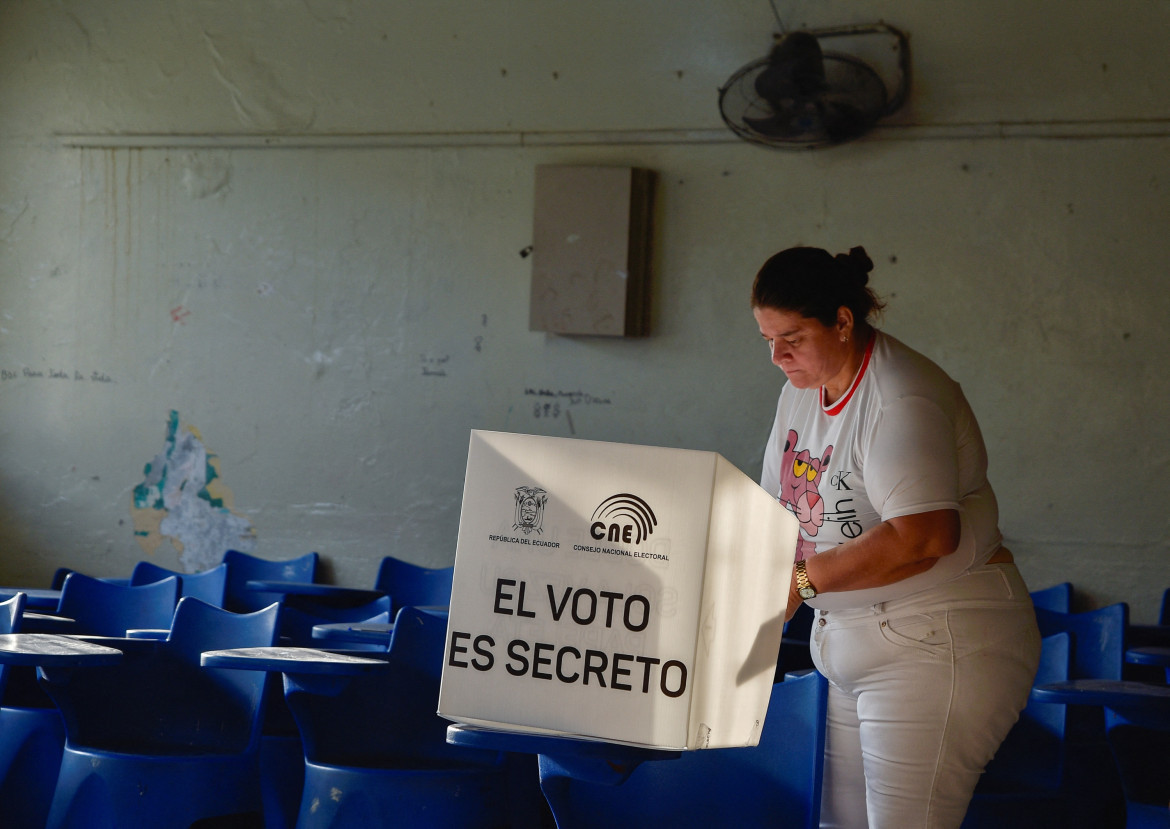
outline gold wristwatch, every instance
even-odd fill
[[[805,600],[812,599],[817,595],[817,591],[812,585],[807,575],[805,560],[801,560],[795,563],[795,575],[798,595]]]

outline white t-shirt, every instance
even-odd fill
[[[954,509],[960,512],[962,531],[958,549],[922,573],[884,587],[821,593],[808,604],[827,610],[871,605],[905,596],[949,580],[990,558],[1000,545],[997,502],[986,477],[987,457],[979,427],[959,385],[927,358],[882,332],[877,331],[849,391],[831,406],[823,405],[822,389],[798,389],[787,383],[780,394],[776,417],[765,453],[761,484],[801,521],[797,558],[805,558],[833,547],[890,518],[942,509]]]

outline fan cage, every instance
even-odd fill
[[[749,142],[771,147],[790,148],[812,148],[841,143],[857,137],[872,127],[877,120],[897,110],[904,102],[909,92],[909,49],[907,35],[883,23],[870,25],[808,30],[820,40],[861,35],[886,35],[896,39],[899,76],[892,90],[870,64],[852,55],[822,49],[828,89],[827,100],[841,100],[840,93],[831,90],[853,89],[870,101],[863,107],[866,117],[856,122],[855,128],[844,134],[830,135],[826,131],[813,128],[803,132],[793,131],[783,136],[762,133],[748,124],[747,119],[766,120],[776,115],[772,108],[755,90],[754,78],[769,65],[769,57],[765,56],[750,62],[733,73],[719,90],[719,107],[724,122],[737,136]]]

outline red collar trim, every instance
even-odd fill
[[[876,335],[873,335],[867,345],[862,363],[848,391],[837,401],[831,407],[827,407],[824,402],[825,394],[825,388],[821,386],[821,398],[823,411],[830,416],[835,416],[841,412],[854,394],[866,372],[876,340]]]

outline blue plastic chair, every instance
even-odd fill
[[[40,670],[40,682],[63,714],[67,739],[47,825],[50,829],[186,829],[197,820],[261,812],[258,766],[259,725],[266,675],[262,673],[202,669],[199,663],[203,650],[271,646],[277,639],[277,606],[249,614],[234,614],[190,597],[180,600],[167,640],[102,640],[125,651],[122,663],[107,667]]]
[[[985,772],[981,783],[998,782],[1001,790],[1056,790],[1060,787],[1064,762],[1064,744],[1067,728],[1067,707],[1029,701]],[[1071,634],[1064,632],[1042,638],[1040,660],[1033,686],[1066,680],[1071,674],[1073,644]]]
[[[774,685],[761,738],[758,746],[687,751],[676,759],[643,762],[623,781],[614,786],[578,778],[569,764],[562,764],[555,756],[541,755],[539,762],[541,785],[559,829],[606,827],[729,826],[746,829],[753,827],[816,827],[819,823],[827,700],[827,681],[815,671],[792,674]]]
[[[65,739],[64,723],[58,709],[37,685],[34,668],[8,667],[2,670],[8,675],[0,715],[0,825],[10,829],[44,829],[58,776]],[[66,629],[75,633],[79,627],[102,628],[107,632],[138,620],[137,608],[127,609],[116,605],[117,600],[127,596],[124,590],[109,590],[93,584],[96,580],[68,571],[62,573],[62,586],[66,578],[73,578],[68,594],[62,594],[66,611],[80,617],[80,623],[70,619],[40,619],[31,625],[21,618],[13,632],[27,632],[38,625],[44,630]],[[131,602],[152,605],[160,601],[173,607],[173,585],[164,585],[156,590],[128,594]],[[168,615],[165,626],[171,623]]]
[[[223,607],[228,567],[226,562],[199,573],[182,573],[168,569],[147,561],[140,561],[135,566],[128,581],[132,586],[153,583],[174,576],[180,581],[179,596],[197,598],[217,607]]]
[[[977,786],[964,823],[963,828],[1028,829],[1045,825],[1075,826],[1075,820],[1066,813],[1067,793],[1062,786],[1065,769],[1066,707],[1030,701],[987,767]],[[1058,633],[1042,638],[1040,661],[1034,685],[1065,680],[1069,678],[1072,655],[1072,636],[1068,633]]]
[[[436,568],[427,568],[390,556],[382,558],[375,581],[375,588],[390,596],[392,603],[391,614],[394,618],[403,607],[445,607],[450,604],[454,567]]]
[[[303,773],[303,755],[299,736],[286,705],[279,681],[267,686],[260,753],[264,810],[272,825],[289,825],[299,805]],[[255,580],[302,582],[316,582],[320,556],[316,551],[289,559],[271,560],[233,549],[225,552],[222,563],[228,565],[223,606],[236,612],[249,612],[274,603],[284,606],[285,594],[260,592],[247,587],[247,582]]]
[[[295,674],[285,678],[285,694],[303,739],[305,762],[304,792],[296,829],[389,829],[393,827],[495,827],[509,823],[509,806],[520,808],[518,801],[508,804],[507,771],[500,753],[449,745],[445,739],[448,722],[436,714],[446,632],[446,617],[406,607],[396,617],[390,647],[384,656],[391,669],[322,688],[315,682],[301,682]],[[539,800],[534,762],[529,766],[532,801]],[[512,826],[534,825],[511,819]]]
[[[1124,810],[1126,829],[1168,828],[1170,824],[1170,775],[1166,775],[1167,759],[1170,755],[1170,733],[1163,724],[1170,721],[1170,713],[1164,713],[1156,727],[1146,722],[1129,719],[1126,714],[1092,705],[1069,706],[1070,729],[1078,743],[1069,752],[1070,761],[1084,753],[1096,761],[1099,757],[1098,734],[1103,731],[1112,776],[1101,770],[1101,761],[1081,774],[1077,795],[1082,802],[1086,791],[1100,791],[1103,787],[1111,796],[1115,788],[1121,804],[1111,815]],[[1036,612],[1042,631],[1058,627],[1072,631],[1075,638],[1072,679],[1105,680],[1111,682],[1123,680],[1124,654],[1130,630],[1127,605],[1120,603],[1086,613],[1062,615]]]
[[[304,773],[303,750],[300,735],[284,697],[282,685],[278,678],[267,686],[261,750],[261,770],[265,814],[270,825],[285,827],[292,826],[301,803]],[[390,598],[385,596],[368,603],[351,607],[290,595],[280,602],[279,629],[281,645],[293,647],[320,647],[321,643],[313,639],[312,630],[315,625],[333,622],[389,622]],[[346,649],[358,650],[385,651],[385,646],[349,644]]]
[[[43,829],[56,783],[64,741],[64,726],[58,711],[36,686],[33,669],[0,666],[0,692],[4,698],[0,711],[0,825],[9,829]],[[20,632],[22,627],[23,592],[0,604],[0,633]]]
[[[1107,738],[1104,714],[1101,708],[1042,703],[1065,710],[1064,772],[1062,787],[1066,795],[1065,807],[1069,826],[1100,827],[1116,820],[1125,811],[1122,781]],[[1098,609],[1077,613],[1060,613],[1037,608],[1036,615],[1042,637],[1064,632],[1071,635],[1072,645],[1069,679],[1121,680],[1123,675],[1128,623],[1128,604],[1116,603]]]
[[[123,637],[129,629],[169,629],[178,599],[179,578],[171,577],[149,584],[135,586],[114,583],[71,571],[64,581],[57,610],[58,618],[42,617],[26,619],[23,628],[24,632],[45,632]]]
[[[235,612],[249,612],[260,609],[281,600],[281,595],[261,592],[249,589],[246,585],[250,580],[279,580],[295,582],[312,582],[316,580],[319,557],[318,553],[312,552],[288,560],[269,560],[236,550],[227,550],[222,561],[228,568],[225,587],[224,607]]]
[[[1067,613],[1071,612],[1072,588],[1071,582],[1063,582],[1049,587],[1033,591],[1030,594],[1034,607],[1055,612]]]

